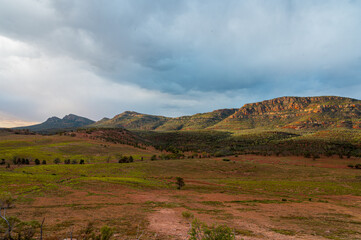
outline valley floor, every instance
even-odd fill
[[[238,239],[361,239],[361,170],[346,168],[348,164],[359,163],[359,159],[322,158],[315,160],[299,157],[269,157],[249,155],[242,155],[237,157],[224,158],[144,161],[124,164],[112,163],[102,163],[79,165],[46,165],[17,167],[13,169],[0,168],[0,192],[11,192],[17,199],[14,208],[8,210],[7,214],[23,221],[36,220],[40,222],[45,218],[44,231],[46,239],[56,239],[69,237],[71,233],[76,239],[91,221],[97,230],[105,224],[115,229],[114,239],[135,239],[142,233],[141,239],[185,239],[190,225],[189,221],[182,216],[186,212],[191,213],[197,218],[209,224],[226,224],[234,229]],[[182,190],[176,190],[175,177],[183,177],[186,185]]]

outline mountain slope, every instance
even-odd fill
[[[156,130],[168,131],[171,130],[198,130],[207,128],[212,126],[216,124],[231,115],[235,113],[238,109],[221,109],[210,112],[206,113],[200,113],[193,115],[189,116],[185,116],[174,118],[169,119],[162,125],[156,128]]]
[[[115,128],[122,127],[127,129],[148,130],[153,130],[164,124],[169,118],[161,116],[157,116],[139,113],[131,111],[127,111],[118,115],[113,118],[107,120],[103,119],[87,127],[106,128]]]
[[[247,104],[230,116],[212,127],[212,129],[231,129],[236,130],[258,128],[266,128],[270,129],[277,128],[309,129],[320,128],[338,127],[357,128],[361,128],[361,101],[355,99],[331,96],[323,96],[321,97],[282,97],[255,103]]]
[[[117,115],[113,118],[108,120],[102,120],[95,123],[87,127],[110,128],[114,128],[123,127],[127,129],[134,130],[157,130],[161,131],[178,130],[193,130],[204,129],[211,126],[219,122],[237,111],[237,109],[222,109],[220,110],[216,110],[212,112],[206,113],[197,114],[190,116],[184,116],[175,118],[171,118],[162,116],[158,116],[143,114],[135,112],[127,111],[121,114]]]
[[[108,120],[102,120],[90,126],[93,127],[111,128],[122,127],[132,130],[155,130],[159,131],[182,130],[199,130],[203,129],[228,130],[236,130],[262,128],[265,129],[288,128],[297,129],[316,129],[340,127],[351,128],[361,128],[361,101],[349,98],[333,96],[322,96],[320,97],[282,97],[255,103],[247,104],[238,109],[222,109],[211,112],[173,118],[136,113],[137,112],[125,112],[114,117]]]
[[[72,114],[70,114],[65,116],[65,117],[61,119],[57,117],[53,117],[49,118],[44,122],[43,123],[29,126],[19,127],[15,129],[29,129],[30,131],[47,133],[45,132],[52,132],[60,130],[68,130],[86,126],[90,124],[94,123],[94,121],[89,119]]]

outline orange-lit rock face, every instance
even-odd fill
[[[270,122],[281,121],[281,124],[276,126],[296,129],[303,128],[328,127],[328,126],[354,128],[356,128],[360,125],[353,122],[360,118],[361,118],[361,102],[357,100],[348,98],[329,96],[331,97],[283,97],[256,103],[246,104],[232,115],[227,118],[224,122],[235,121],[253,121],[262,126],[262,125],[266,126]]]

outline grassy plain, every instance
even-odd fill
[[[226,161],[221,157],[150,161],[150,155],[161,153],[153,149],[141,149],[119,144],[113,144],[63,136],[42,136],[2,135],[0,139],[0,158],[10,159],[14,156],[49,160],[47,165],[22,165],[9,168],[0,165],[0,193],[10,193],[17,199],[14,207],[8,210],[7,214],[23,221],[35,220],[40,222],[45,217],[45,239],[56,239],[69,237],[71,232],[76,239],[91,221],[98,229],[105,224],[115,229],[114,239],[134,239],[142,233],[142,239],[185,239],[190,223],[183,217],[187,212],[210,224],[226,224],[235,229],[238,239],[361,239],[361,170],[347,168],[348,164],[361,163],[360,159],[353,157],[341,159],[337,156],[319,158],[315,160],[298,156],[263,156],[249,155],[229,156]],[[85,164],[50,164],[55,157],[87,160]],[[134,163],[114,163],[120,154],[137,156]],[[182,189],[177,191],[175,183],[176,177],[182,177],[187,185]],[[144,156],[144,161],[140,161],[140,156]],[[111,161],[106,163],[110,155]]]

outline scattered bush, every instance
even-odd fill
[[[62,161],[58,158],[55,158],[53,162],[55,163],[53,164],[58,164]]]
[[[40,160],[39,159],[35,159],[35,161],[34,161],[36,165],[40,165]]]
[[[121,157],[118,161],[118,163],[129,163],[134,162],[134,160],[132,156],[128,157],[126,156]]]
[[[15,202],[15,198],[13,198],[12,194],[9,192],[4,192],[0,194],[0,208],[4,208],[7,209],[12,207],[14,202]]]
[[[227,226],[225,225],[214,226],[210,227],[196,219],[193,220],[191,228],[189,232],[189,236],[190,236],[189,240],[235,240],[235,235],[233,230]]]
[[[180,190],[183,186],[184,188],[185,184],[183,178],[179,177],[177,177],[176,180],[177,189],[179,189]]]
[[[182,214],[183,217],[188,220],[191,219],[195,218],[194,217],[193,213],[192,213],[188,211],[183,211]]]
[[[113,235],[113,229],[107,226],[103,226],[100,231],[100,234],[97,239],[102,240],[109,240]]]

